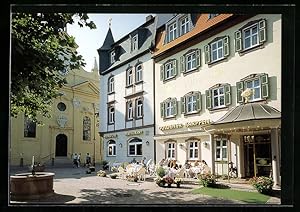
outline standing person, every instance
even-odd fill
[[[73,167],[78,167],[78,158],[77,153],[74,153],[73,156]]]
[[[91,158],[88,152],[86,155],[86,165],[88,168],[91,164]]]
[[[79,153],[77,158],[78,164],[78,169],[80,167],[80,163],[81,153]]]

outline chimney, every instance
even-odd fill
[[[153,18],[153,16],[152,15],[148,15],[146,18],[146,22],[147,22]]]

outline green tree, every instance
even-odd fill
[[[68,24],[72,24],[76,21],[82,27],[88,27],[93,30],[96,26],[89,18],[87,14],[81,13],[72,14],[64,13],[37,13],[33,14],[23,13],[12,13],[11,56],[11,92],[10,96],[11,110],[11,116],[15,117],[22,112],[34,122],[43,123],[37,119],[39,113],[44,117],[51,117],[51,107],[53,99],[59,95],[58,90],[66,83],[65,79],[59,72],[65,69],[75,69],[85,65],[83,58],[76,50],[76,45],[74,37],[67,35],[65,28]]]

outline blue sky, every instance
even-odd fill
[[[97,28],[92,30],[87,27],[80,28],[76,22],[72,25],[68,25],[67,30],[68,34],[74,36],[76,42],[79,47],[77,50],[83,57],[87,65],[83,68],[87,71],[91,71],[94,65],[95,56],[98,64],[98,56],[97,49],[101,47],[104,41],[107,32],[109,27],[109,19],[112,18],[111,25],[111,29],[115,42],[145,22],[146,18],[149,14],[119,14],[113,13],[111,14],[88,14],[91,20],[96,24]]]

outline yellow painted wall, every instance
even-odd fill
[[[56,136],[60,134],[65,134],[67,137],[67,158],[71,159],[72,152],[81,153],[83,162],[87,152],[89,152],[93,160],[94,154],[96,162],[100,162],[102,157],[100,154],[101,152],[100,138],[98,131],[97,119],[100,119],[94,114],[99,112],[99,76],[97,68],[92,69],[92,72],[87,72],[81,68],[77,70],[71,70],[66,77],[68,84],[61,89],[60,91],[63,95],[53,100],[52,111],[52,116],[50,119],[42,118],[41,119],[45,125],[36,127],[36,138],[28,138],[24,137],[24,114],[19,114],[18,118],[11,118],[10,137],[10,165],[19,165],[21,157],[24,159],[24,165],[29,165],[32,161],[32,156],[34,156],[36,162],[46,163],[50,164],[52,157],[57,158],[55,151],[56,143]],[[91,120],[91,141],[83,141],[83,116],[88,116]],[[67,121],[64,127],[59,126],[57,119],[60,115],[65,116]],[[58,111],[57,104],[62,101],[66,106],[66,111]],[[79,100],[81,104],[75,107],[74,100]]]

